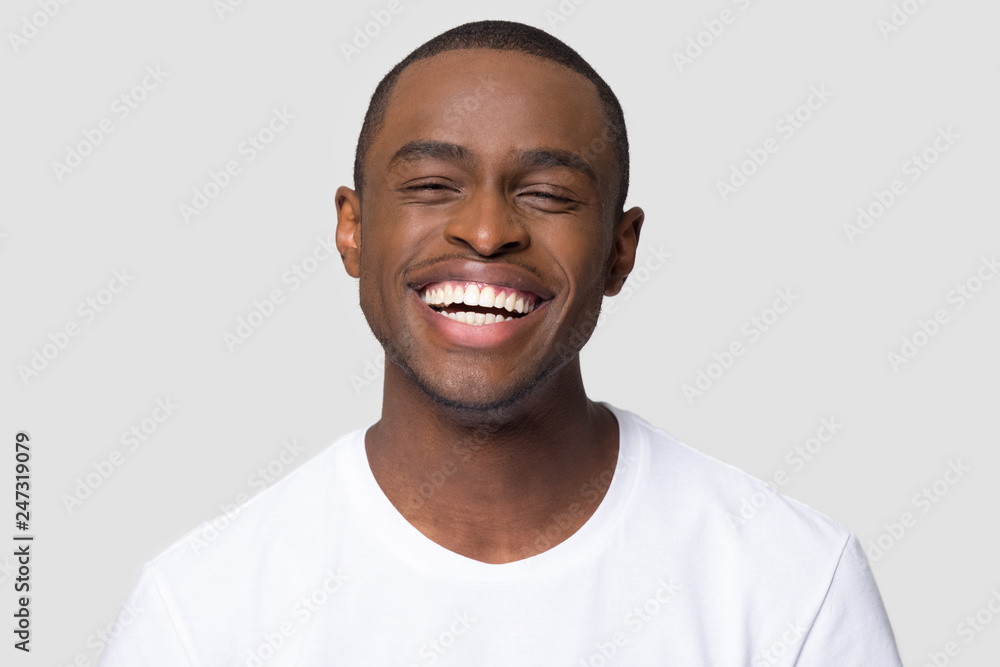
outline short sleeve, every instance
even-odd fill
[[[146,567],[126,603],[121,623],[123,632],[111,640],[99,663],[99,667],[190,667],[194,664],[188,657],[170,614],[169,609],[158,588],[151,567]]]
[[[864,553],[856,538],[852,535],[845,546],[825,598],[807,635],[795,667],[820,667],[834,665],[841,667],[902,667],[892,630],[880,594]]]

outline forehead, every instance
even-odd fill
[[[464,49],[448,51],[414,63],[400,75],[390,97],[381,131],[372,147],[372,167],[383,170],[391,156],[399,147],[416,140],[441,140],[467,147],[478,155],[499,160],[519,152],[545,148],[579,152],[604,133],[603,109],[595,85],[583,76],[555,62],[518,52],[483,49]],[[598,166],[606,156],[591,158],[596,172]]]

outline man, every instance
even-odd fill
[[[623,207],[628,183],[628,146],[621,108],[611,90],[578,54],[544,32],[516,23],[490,21],[462,25],[424,44],[392,70],[376,89],[358,142],[353,189],[339,188],[337,244],[349,275],[359,278],[361,308],[387,355],[381,420],[346,436],[246,505],[212,544],[199,543],[197,530],[148,565],[133,595],[142,615],[107,652],[103,665],[685,665],[900,665],[893,636],[867,563],[855,539],[832,521],[795,502],[776,495],[750,520],[738,519],[740,499],[765,489],[763,483],[691,449],[626,411],[586,398],[578,355],[594,327],[603,298],[621,290],[635,258],[644,212]]]

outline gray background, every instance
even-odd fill
[[[111,627],[141,565],[223,505],[262,488],[256,469],[269,466],[283,475],[344,433],[378,417],[381,352],[360,315],[356,285],[333,256],[295,290],[281,277],[335,229],[334,189],[350,182],[354,143],[369,96],[380,77],[410,50],[440,31],[469,20],[504,17],[546,28],[581,52],[613,87],[625,108],[633,149],[631,204],[647,211],[638,263],[652,262],[653,247],[671,255],[662,267],[636,274],[582,354],[591,396],[630,409],[690,444],[763,478],[787,472],[781,491],[834,518],[870,545],[889,546],[872,562],[906,665],[921,665],[952,640],[961,651],[949,664],[982,666],[1000,654],[1000,618],[966,641],[957,627],[1000,590],[996,425],[1000,280],[988,281],[960,310],[948,294],[1000,250],[997,210],[999,4],[984,1],[903,3],[916,12],[896,31],[879,28],[895,11],[890,0],[807,3],[785,0],[686,2],[661,7],[635,0],[480,3],[401,0],[402,10],[348,63],[340,47],[388,3],[245,2],[222,14],[209,0],[163,3],[94,0],[63,5],[25,44],[10,42],[40,10],[38,0],[11,0],[3,7],[0,242],[0,432],[6,440],[0,498],[13,498],[13,436],[21,428],[33,435],[33,654],[0,648],[4,664],[95,664],[99,629]],[[230,352],[223,337],[275,287],[287,298],[247,341]],[[230,159],[243,170],[188,224],[178,209]],[[716,185],[770,137],[781,147],[725,202]],[[735,340],[747,350],[693,403],[681,391]],[[895,370],[887,357],[941,308],[949,318],[913,359]],[[907,188],[875,223],[850,242],[844,228],[898,178]],[[241,142],[267,125],[276,107],[296,117],[252,162],[239,152]],[[60,181],[52,166],[107,117],[115,128]],[[134,452],[122,445],[120,434],[151,416],[159,398],[180,406]],[[19,369],[71,322],[81,329],[38,375],[23,379]],[[740,329],[769,306],[781,288],[798,298],[754,343]],[[725,9],[733,20],[682,72],[673,59]],[[907,160],[931,146],[940,127],[959,136],[915,182],[905,172]],[[89,323],[77,307],[124,269],[134,277]],[[786,457],[816,433],[825,417],[844,427],[798,470]],[[113,104],[157,66],[168,75],[124,119]],[[775,124],[808,100],[812,86],[832,93],[793,134],[787,138]],[[71,512],[64,499],[120,449],[120,464]],[[936,503],[916,504],[913,496],[943,477],[951,461],[970,468]],[[9,556],[0,556],[0,613],[9,620],[14,605]],[[289,467],[277,462],[285,440],[306,447]],[[916,519],[897,539],[887,531],[906,511]],[[0,540],[10,544],[14,509],[8,500]]]

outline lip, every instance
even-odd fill
[[[447,260],[414,272],[409,276],[408,285],[415,306],[420,312],[432,331],[452,345],[460,347],[485,348],[501,345],[515,337],[539,320],[540,315],[555,293],[522,268],[512,264],[486,263],[469,260]],[[530,313],[498,323],[486,325],[471,325],[458,322],[440,314],[422,300],[421,291],[428,284],[447,281],[464,281],[490,284],[513,289],[535,296],[535,308]]]
[[[463,281],[483,283],[510,288],[533,295],[539,305],[553,298],[554,292],[543,285],[528,272],[515,265],[496,263],[486,263],[468,260],[447,260],[415,272],[409,277],[408,286],[418,294],[422,288],[431,283],[449,281]]]

